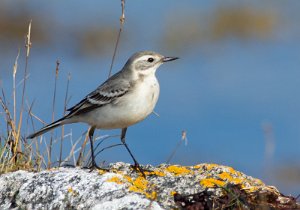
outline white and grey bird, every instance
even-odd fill
[[[95,90],[89,94],[77,104],[69,109],[68,108],[69,113],[60,119],[44,127],[35,133],[28,136],[28,138],[33,138],[61,125],[80,122],[84,122],[91,126],[89,134],[91,144],[92,160],[93,167],[98,167],[95,162],[93,147],[93,140],[92,140],[95,129],[122,129],[121,140],[126,147],[134,161],[136,166],[138,166],[137,162],[134,158],[127,145],[125,142],[126,128],[145,119],[148,115],[152,113],[157,102],[160,90],[158,81],[155,75],[156,71],[162,63],[179,59],[176,57],[166,57],[151,51],[142,51],[136,53],[130,57],[124,66],[121,71],[112,76]]]

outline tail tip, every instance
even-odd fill
[[[25,138],[27,139],[32,139],[37,135],[33,134],[30,134],[30,135]]]

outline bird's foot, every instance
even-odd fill
[[[76,165],[72,164],[64,164],[59,166],[61,167],[74,168],[76,168]]]
[[[144,172],[146,171],[143,169],[142,168],[137,162],[133,165],[130,166],[136,171],[136,172],[141,173],[144,178],[146,178],[146,176]]]
[[[89,169],[90,171],[91,172],[96,169],[106,171],[108,172],[110,170],[101,167],[96,164],[96,162],[93,162],[89,165],[91,166],[82,167],[85,169]]]

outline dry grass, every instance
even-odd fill
[[[65,160],[62,160],[62,148],[63,144],[56,144],[59,139],[55,139],[51,134],[49,146],[46,140],[41,137],[33,139],[32,141],[27,141],[24,131],[31,127],[35,130],[34,121],[36,120],[45,124],[44,121],[37,116],[32,112],[33,104],[27,104],[26,99],[26,84],[29,76],[28,71],[28,62],[30,57],[31,41],[31,22],[30,20],[25,40],[25,48],[23,52],[25,62],[24,71],[24,75],[19,84],[23,86],[20,91],[17,87],[17,83],[16,78],[17,74],[22,73],[19,69],[18,62],[21,56],[22,52],[18,51],[12,72],[12,106],[9,101],[11,97],[6,97],[7,95],[3,89],[0,98],[0,104],[3,111],[0,116],[0,120],[6,125],[5,133],[0,136],[0,174],[1,174],[17,170],[39,171],[42,169],[48,168],[65,163],[71,159],[68,157],[72,157],[75,166],[76,164],[75,157],[76,147],[80,141],[80,137],[74,144],[71,137],[71,150],[68,156]],[[57,82],[59,70],[59,63],[57,60],[54,77],[55,81],[53,100],[52,122],[54,121],[55,109],[55,104],[57,88]],[[60,145],[60,150],[59,159],[55,161],[52,155],[52,149],[53,145]],[[70,80],[70,76],[68,76],[64,108],[64,112],[66,111],[68,96],[68,89]],[[61,141],[66,137],[73,136],[70,134],[64,136],[64,131],[62,132]],[[16,99],[20,92],[21,96],[22,96],[20,100]],[[25,117],[27,113],[27,119]]]
[[[85,152],[88,137],[86,133],[74,141],[72,137],[72,133],[65,134],[64,128],[62,125],[62,133],[60,138],[54,138],[53,133],[51,133],[49,144],[43,137],[38,137],[28,142],[24,133],[31,127],[35,130],[34,121],[38,121],[45,124],[42,119],[32,112],[33,104],[27,104],[26,97],[26,84],[29,76],[28,71],[28,62],[30,57],[31,41],[31,28],[32,22],[30,20],[25,37],[25,48],[23,52],[20,48],[16,57],[12,72],[12,94],[6,94],[3,88],[0,97],[0,102],[3,112],[0,112],[0,122],[6,125],[5,133],[0,134],[0,174],[18,170],[39,171],[46,168],[50,169],[52,167],[65,165],[82,166],[89,163],[89,153]],[[125,18],[124,12],[125,5],[125,1],[121,0],[122,13],[120,19],[120,27],[115,46],[110,69],[108,74],[110,75],[118,47],[121,34]],[[16,77],[20,72],[18,62],[22,57],[22,53],[25,62],[23,79],[19,82],[22,86],[21,93],[22,97],[20,101],[17,99],[18,91]],[[55,70],[54,79],[55,83],[53,92],[52,109],[52,123],[55,119],[57,84],[59,73],[59,61],[57,61]],[[64,138],[70,138],[70,145],[71,149],[68,155],[63,158],[63,142]],[[69,85],[71,78],[69,73],[67,80],[65,99],[63,108],[65,114],[67,109]],[[96,148],[103,143],[104,140],[114,136],[107,136],[103,138],[96,138],[94,141],[98,144]],[[53,149],[54,145],[59,145],[59,154],[53,154]],[[109,148],[120,145],[118,144],[102,148],[97,154]],[[7,95],[12,95],[12,106],[10,102],[10,96],[7,101]],[[27,113],[27,119],[25,117]]]
[[[1,140],[0,166],[0,172],[2,173],[19,169],[31,169],[33,165],[32,154],[32,147],[25,140],[21,135],[21,130],[23,123],[24,106],[26,85],[28,66],[28,61],[30,53],[31,43],[31,21],[30,21],[25,41],[25,51],[26,49],[25,61],[24,76],[22,82],[23,83],[21,104],[20,107],[20,111],[17,118],[16,82],[16,76],[18,69],[18,61],[20,52],[18,52],[13,69],[12,76],[13,74],[13,113],[9,110],[9,106],[5,96],[4,90],[2,88],[2,95],[0,98],[0,102],[2,107],[4,111],[4,115],[5,121],[7,125],[7,132],[5,137],[1,138],[5,140],[2,142]]]

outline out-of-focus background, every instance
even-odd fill
[[[162,66],[157,73],[161,86],[161,96],[155,110],[161,117],[152,115],[140,124],[130,127],[128,131],[127,141],[138,160],[143,164],[157,164],[164,163],[175,148],[183,130],[187,132],[188,145],[182,144],[170,162],[188,165],[206,162],[228,165],[249,175],[262,179],[265,183],[277,186],[283,193],[297,195],[300,191],[300,46],[299,1],[257,0],[251,1],[218,0],[164,1],[156,1],[126,1],[124,30],[122,35],[113,70],[114,73],[121,68],[132,53],[142,50],[152,50],[168,56],[177,56],[181,59]],[[51,122],[54,80],[56,60],[60,60],[60,69],[57,84],[57,93],[55,118],[62,117],[67,77],[71,75],[68,107],[72,106],[106,79],[108,72],[119,27],[119,18],[121,14],[120,1],[77,1],[71,0],[46,2],[37,0],[26,1],[2,0],[0,4],[0,83],[6,93],[6,100],[11,102],[12,82],[12,70],[19,48],[21,48],[17,77],[18,82],[23,78],[24,64],[24,39],[30,19],[32,19],[32,47],[28,65],[29,73],[26,94],[26,99],[29,104],[34,101],[33,113],[47,122]],[[105,151],[98,156],[97,160],[109,162],[119,161],[132,162],[123,146]],[[65,133],[71,133],[64,140],[64,155],[69,153],[71,141],[77,141],[88,127],[82,124],[65,126]],[[97,132],[97,136],[119,134],[119,130]],[[0,136],[4,135],[6,127],[0,120]],[[56,129],[53,134],[59,137],[62,129]],[[43,125],[35,120],[35,130]],[[34,128],[28,127],[24,135],[32,132]],[[110,143],[118,143],[119,139],[115,136]]]

